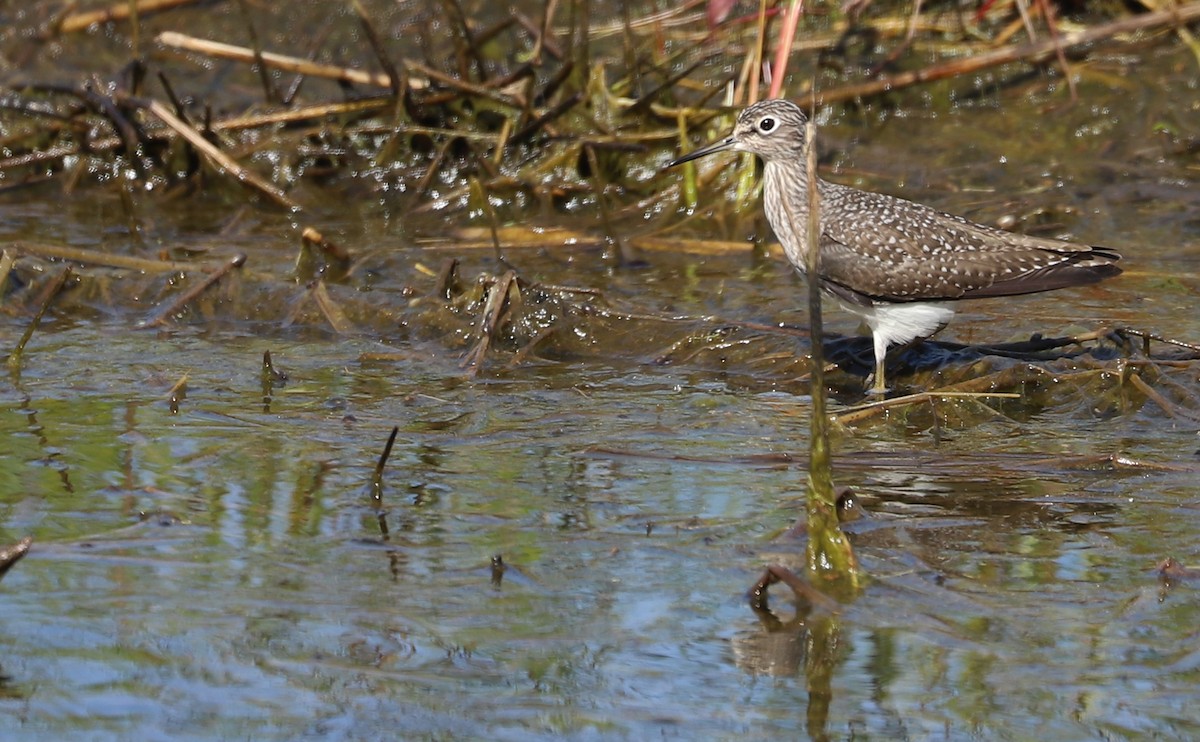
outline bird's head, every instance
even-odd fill
[[[730,135],[710,145],[694,151],[669,163],[670,167],[721,151],[736,151],[753,153],[767,161],[775,159],[798,158],[803,155],[805,144],[805,130],[807,118],[799,106],[782,99],[771,99],[751,105],[740,112],[733,130]]]

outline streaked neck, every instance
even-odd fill
[[[768,161],[764,168],[764,200],[767,217],[790,262],[803,272],[806,261],[805,247],[808,241],[804,238],[808,216],[808,176],[802,158],[795,161]]]

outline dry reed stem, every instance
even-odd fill
[[[167,398],[173,414],[177,414],[179,402],[186,397],[187,390],[187,386],[190,376],[188,373],[184,373],[171,387],[168,391]]]
[[[105,9],[74,13],[63,18],[57,29],[62,33],[71,33],[85,30],[94,25],[130,19],[134,10],[133,3],[123,0]],[[137,14],[140,16],[198,2],[200,0],[138,0],[136,7]]]
[[[262,62],[268,67],[309,76],[331,79],[353,84],[366,85],[391,90],[392,82],[386,74],[316,63],[302,58],[268,52],[262,52]],[[253,49],[199,38],[176,32],[163,32],[156,37],[156,42],[163,46],[197,53],[212,57],[247,63],[256,62]]]
[[[0,578],[28,553],[33,542],[32,537],[26,536],[15,544],[0,549]]]
[[[905,406],[921,402],[932,401],[942,398],[955,399],[961,398],[966,399],[1001,398],[1020,399],[1022,395],[1017,393],[999,392],[985,392],[941,391],[935,391],[920,392],[868,403],[848,408],[835,416],[836,421],[842,424],[852,424],[866,417],[870,417],[887,408]],[[859,413],[870,413],[864,416]]]
[[[261,58],[263,64],[272,68],[354,84],[367,85],[390,90],[394,90],[394,83],[387,73],[372,73],[357,69],[314,63],[306,59],[263,51]],[[415,90],[426,89],[432,81],[460,91],[519,109],[525,106],[521,95],[509,94],[452,76],[414,60],[405,58],[399,62],[410,71],[408,86]],[[256,63],[255,52],[249,48],[198,38],[175,32],[163,32],[155,39],[160,45],[202,54],[212,57],[247,63]],[[411,77],[412,72],[420,73],[425,79]]]
[[[220,172],[230,174],[242,184],[260,192],[276,204],[293,211],[300,211],[300,206],[277,187],[267,182],[235,161],[206,139],[201,133],[177,116],[158,100],[151,100],[146,105],[147,110],[185,139]]]
[[[170,317],[180,311],[188,304],[214,285],[234,269],[242,267],[248,258],[243,254],[239,254],[225,262],[216,270],[207,275],[204,279],[171,301],[156,308],[142,321],[138,323],[138,327],[143,328],[155,327],[165,324]]]
[[[10,273],[15,262],[15,254],[5,250],[0,250],[0,306],[3,306],[3,301],[5,294],[5,287]]]
[[[355,327],[335,300],[331,297],[323,280],[317,280],[311,290],[311,294],[320,312],[336,333],[340,335],[346,335],[355,333]]]
[[[603,238],[591,232],[555,227],[536,230],[517,226],[502,226],[497,230],[506,250],[529,249],[592,249],[602,246]],[[744,241],[648,236],[629,236],[628,241],[635,249],[656,252],[684,253],[698,255],[720,255],[753,251],[755,244]],[[439,239],[422,244],[424,249],[435,251],[451,251],[491,249],[493,245],[489,227],[461,227],[450,231],[451,241]],[[779,243],[766,244],[767,254],[781,258],[783,253]]]
[[[6,364],[11,372],[19,373],[22,364],[24,349],[36,330],[54,298],[61,292],[72,273],[71,267],[67,265],[56,277],[50,281],[39,298],[37,311],[22,335],[14,349],[7,359]]]
[[[36,243],[25,241],[14,241],[8,244],[14,252],[52,259],[106,267],[133,270],[145,273],[166,273],[196,270],[196,263],[140,258],[132,256],[113,254],[96,250],[44,243]]]
[[[399,432],[399,426],[393,426],[393,427],[378,460],[373,473],[371,487],[372,500],[376,505],[380,505],[382,501],[382,495],[383,475]]]
[[[557,0],[547,0],[540,25],[535,25],[529,18],[518,12],[514,12],[514,16],[520,25],[535,38],[535,46],[530,56],[534,64],[540,65],[542,61],[542,51],[546,52],[561,62],[565,54],[560,46],[547,36],[557,5]]]
[[[878,416],[892,407],[933,400],[939,397],[965,397],[970,398],[991,397],[996,398],[1011,397],[1020,398],[1019,394],[991,392],[987,389],[996,386],[1009,386],[1018,383],[1051,376],[1050,372],[1037,366],[1027,364],[1013,367],[985,376],[971,379],[936,390],[895,398],[895,404],[891,399],[850,409],[834,416],[834,421],[840,425],[850,426]]]
[[[628,29],[647,29],[679,27],[706,23],[706,11],[688,12],[704,4],[705,0],[689,0],[673,8],[646,15],[630,21]],[[594,24],[589,30],[591,36],[597,39],[624,33],[627,25],[621,20],[609,23]],[[557,29],[554,34],[561,37],[567,33],[567,29]]]
[[[359,0],[352,0],[352,5],[370,45],[375,54],[378,61],[389,81],[393,97],[399,99],[406,94],[407,79],[405,75],[397,69],[387,52],[382,40],[374,26],[369,15]]]
[[[507,303],[510,290],[516,279],[515,271],[508,270],[490,286],[480,320],[478,331],[479,338],[476,344],[460,363],[460,367],[467,369],[468,376],[472,378],[478,374],[499,324],[503,310]]]
[[[1142,379],[1140,374],[1132,373],[1128,376],[1131,384],[1162,409],[1167,416],[1173,419],[1183,418],[1192,423],[1200,422],[1200,413],[1194,412],[1172,402]]]

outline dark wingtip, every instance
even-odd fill
[[[1094,277],[1094,281],[1101,281],[1121,274],[1124,270],[1116,263],[1123,258],[1120,253],[1111,248],[1103,246],[1092,246],[1084,259],[1076,266],[1079,270],[1088,272]]]
[[[1121,254],[1114,249],[1104,246],[1091,246],[1091,251],[1087,254],[1092,258],[1110,261],[1114,263],[1122,259]]]
[[[1094,284],[1119,275],[1124,271],[1116,264],[1121,258],[1119,253],[1108,247],[1093,246],[1090,250],[1070,253],[1071,259],[1034,272],[965,292],[961,298],[984,298],[1021,295]]]

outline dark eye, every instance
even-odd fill
[[[774,129],[776,125],[776,122],[774,118],[769,116],[761,119],[758,123],[758,129],[764,133],[768,133]]]

